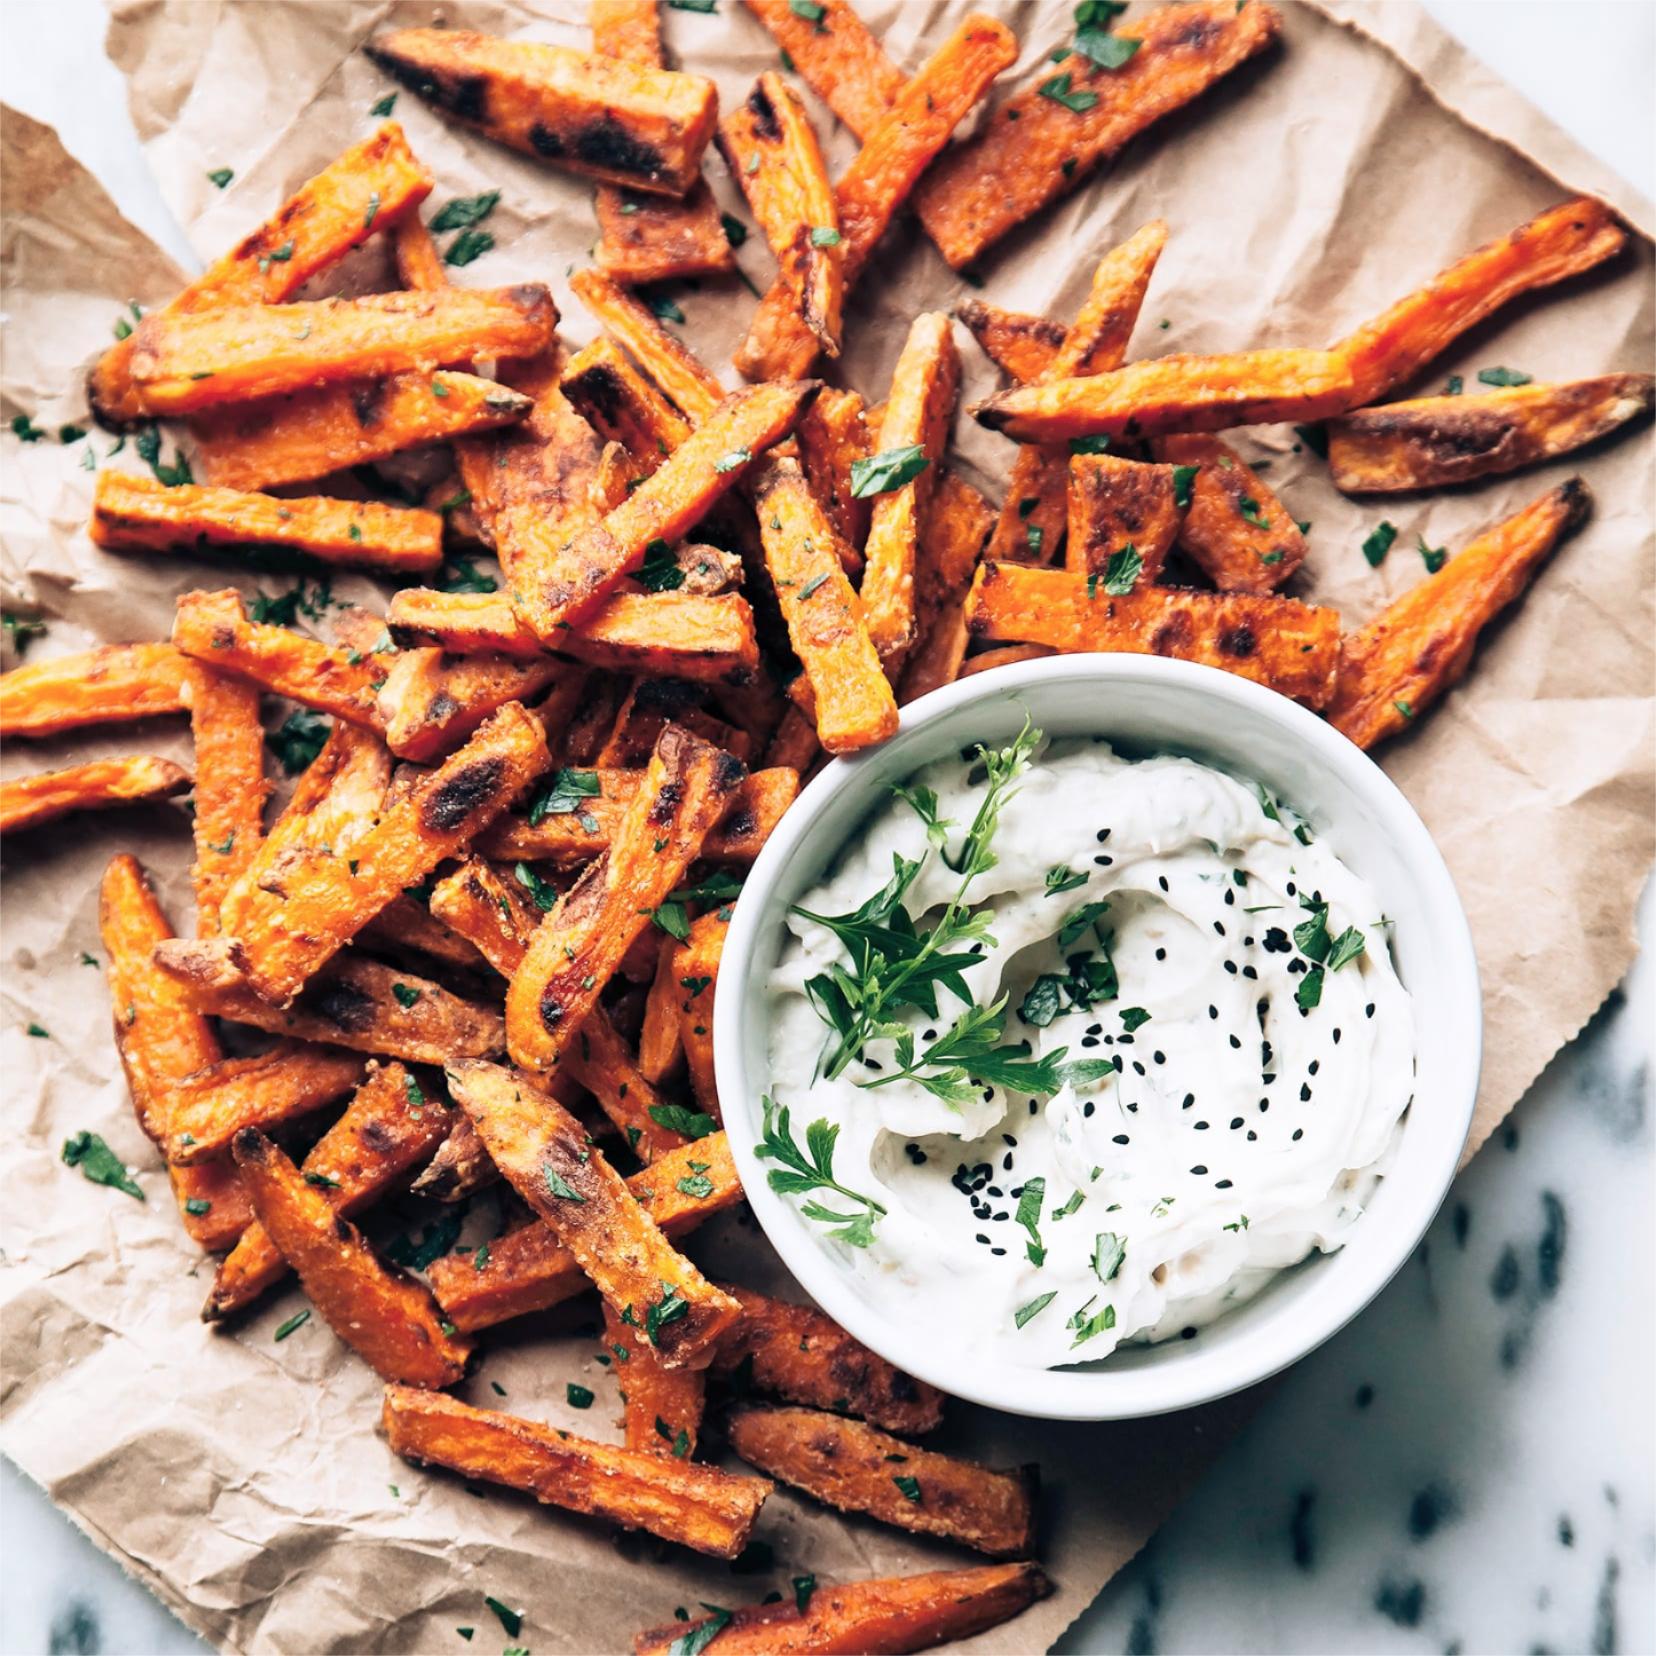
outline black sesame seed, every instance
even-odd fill
[[[1004,1222],[1010,1218],[1010,1212],[1002,1210],[994,1213],[992,1216],[993,1221],[998,1222]]]
[[[1095,1048],[1100,1045],[1099,1037],[1091,1035],[1085,1035],[1079,1044],[1084,1048]]]
[[[1303,1138],[1304,1134],[1304,1129],[1296,1129],[1291,1136],[1293,1142],[1297,1142]]]
[[[1143,1078],[1147,1073],[1146,1069],[1141,1061],[1134,1060],[1132,1066],[1136,1073]]]
[[[1232,1131],[1244,1127],[1244,1118],[1240,1117],[1235,1117],[1230,1121],[1229,1126]]]
[[[1113,1135],[1112,1142],[1119,1145],[1127,1145],[1130,1141],[1129,1136],[1125,1134]]]
[[[1101,854],[1095,856],[1092,860],[1096,866],[1103,868],[1107,868],[1113,865],[1113,858],[1108,855]]]
[[[1197,1176],[1204,1175],[1208,1172],[1208,1168],[1202,1164],[1197,1164],[1189,1169],[1190,1173]]]
[[[1256,1142],[1258,1136],[1256,1131],[1251,1129],[1247,1131],[1246,1137],[1249,1142]]]
[[[1197,1337],[1198,1331],[1195,1327],[1187,1327],[1181,1330],[1181,1338],[1188,1340],[1193,1339]]]
[[[1237,964],[1227,959],[1223,964],[1226,972],[1232,975],[1236,975],[1238,971]]]
[[[1165,948],[1157,948],[1155,952],[1155,957],[1157,961],[1165,961],[1166,957],[1166,952]]]
[[[1225,927],[1221,921],[1215,920],[1213,924],[1214,929],[1219,936],[1226,936]]]
[[[1365,1017],[1372,1019],[1375,1015],[1376,1008],[1374,1003],[1370,1002],[1365,1007]]]
[[[1004,1194],[1001,1188],[993,1184],[986,1187],[986,1195],[998,1198],[1001,1198]]]
[[[1302,1083],[1299,1095],[1301,1101],[1310,1101],[1312,1095],[1312,1091],[1308,1083]]]
[[[1208,1008],[1208,1012],[1211,1020],[1218,1020],[1219,1014],[1216,1005],[1210,1004]]]
[[[983,1245],[989,1245],[990,1241],[989,1237],[983,1233],[976,1233],[975,1237],[975,1241]]]
[[[1110,836],[1111,829],[1107,827],[1098,830],[1096,836],[1097,842],[1102,844],[1107,841]]]
[[[1225,906],[1234,906],[1234,889],[1227,888],[1224,893],[1223,899]]]
[[[1113,1060],[1115,1069],[1118,1074],[1122,1073],[1124,1066],[1121,1055],[1115,1054]]]
[[[1204,1120],[1198,1120],[1194,1125],[1195,1130],[1208,1130],[1210,1124]]]
[[[1086,1026],[1086,1034],[1095,1036],[1102,1033],[1102,1023],[1094,1023]]]
[[[1286,894],[1291,897],[1297,895],[1296,885],[1293,881],[1289,881],[1286,886]]]
[[[1262,1084],[1269,1086],[1278,1078],[1274,1072],[1264,1072],[1261,1076]]]
[[[1181,1104],[1181,1109],[1187,1110],[1193,1106],[1195,1102],[1195,1096],[1193,1092],[1186,1094]]]
[[[1228,1036],[1229,1045],[1234,1049],[1240,1049],[1241,1043],[1240,1038],[1233,1033]]]
[[[1313,1059],[1308,1064],[1308,1074],[1315,1076],[1318,1072],[1320,1067],[1320,1059]]]
[[[1215,1188],[1222,1189],[1227,1189],[1232,1188],[1232,1181],[1228,1179],[1221,1179],[1216,1182]]]
[[[1005,1248],[996,1246],[990,1249],[992,1256],[1000,1257],[1004,1257],[1008,1251]]]
[[[1091,1100],[1087,1100],[1083,1102],[1083,1116],[1089,1118],[1094,1114],[1095,1108],[1095,1101]]]
[[[1337,1027],[1332,1030],[1332,1040],[1335,1045],[1340,1043],[1342,1031]]]
[[[1158,882],[1161,890],[1165,893],[1170,890],[1168,879],[1164,876],[1158,876]]]
[[[1137,1102],[1129,1102],[1126,1106],[1127,1111],[1134,1114],[1138,1113],[1138,1106]]]
[[[1159,1050],[1153,1051],[1153,1061],[1159,1065],[1164,1065],[1166,1062],[1165,1054]]]
[[[1013,1165],[1014,1158],[1008,1153],[1003,1156],[1002,1167],[1004,1171],[1010,1171]]]
[[[1244,965],[1241,970],[1241,974],[1245,979],[1252,980],[1257,980],[1258,976],[1257,970],[1251,965]]]

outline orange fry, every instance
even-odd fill
[[[1112,558],[1129,552],[1141,559],[1143,583],[1156,584],[1180,528],[1179,492],[1174,468],[1102,455],[1077,455],[1069,462],[1068,523],[1064,566],[1072,572],[1107,579]]]
[[[1178,537],[1181,545],[1221,591],[1267,592],[1281,586],[1302,564],[1308,549],[1304,533],[1272,490],[1227,444],[1212,436],[1182,434],[1155,439],[1151,449],[1156,459],[1169,465],[1199,468],[1189,482],[1189,505]]]
[[[156,757],[132,756],[93,762],[60,770],[42,772],[0,783],[0,832],[22,832],[75,812],[172,797],[190,789],[191,773],[172,761]]]
[[[100,646],[92,650],[20,667],[0,676],[0,737],[45,737],[88,726],[127,721],[182,711],[186,705],[187,662],[172,645],[157,643]]]

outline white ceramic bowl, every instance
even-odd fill
[[[1373,762],[1322,720],[1282,697],[1221,671],[1150,656],[1097,654],[1051,658],[995,670],[934,692],[904,710],[899,735],[880,748],[828,765],[785,816],[750,872],[723,954],[715,1016],[717,1079],[726,1130],[754,1214],[787,1266],[822,1308],[878,1354],[954,1395],[1017,1414],[1086,1420],[1129,1418],[1177,1410],[1224,1396],[1281,1370],[1326,1340],[1371,1301],[1412,1252],[1448,1190],[1469,1126],[1479,1078],[1482,1024],[1478,974],[1467,923],[1445,863],[1411,805]],[[1418,1049],[1416,1088],[1394,1167],[1343,1248],[1295,1267],[1190,1341],[1123,1347],[1092,1369],[1048,1371],[953,1354],[870,1306],[819,1230],[769,1187],[755,1149],[768,1082],[768,979],[786,939],[785,911],[815,885],[888,790],[927,763],[974,742],[1005,743],[1027,715],[1050,736],[1102,736],[1137,748],[1174,750],[1256,779],[1306,817],[1314,832],[1375,889],[1391,919],[1393,959],[1413,999]],[[795,1100],[794,1116],[809,1119],[809,1102]]]

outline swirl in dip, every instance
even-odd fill
[[[818,1236],[883,1312],[952,1349],[1040,1368],[1101,1358],[1124,1340],[1153,1341],[1195,1331],[1313,1252],[1340,1248],[1389,1162],[1414,1085],[1411,1003],[1392,966],[1379,901],[1327,845],[1235,777],[1184,757],[1125,760],[1101,742],[1042,743],[1037,731],[983,764],[968,755],[931,764],[870,817],[834,872],[800,902],[771,985],[769,1060],[775,1111],[788,1108],[799,1144],[817,1117],[839,1131],[831,1146],[833,1186],[790,1191]],[[942,916],[961,938],[930,950],[962,964],[936,978],[933,1005],[887,1002],[846,1042],[860,993],[896,979]],[[1000,812],[985,835],[980,812],[992,792]]]

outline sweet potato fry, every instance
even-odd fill
[[[301,1171],[307,1182],[319,1189],[336,1212],[348,1216],[369,1205],[442,1140],[455,1114],[442,1100],[427,1100],[413,1075],[400,1064],[373,1065],[347,1108],[305,1157]],[[261,1224],[254,1220],[221,1263],[202,1313],[203,1321],[218,1321],[246,1308],[287,1274],[287,1262]]]
[[[172,1084],[167,1130],[158,1145],[171,1163],[185,1166],[213,1158],[228,1149],[236,1133],[244,1128],[275,1128],[317,1109],[348,1093],[363,1079],[364,1063],[360,1055],[339,1049],[284,1040],[258,1056],[222,1059]]]
[[[264,733],[260,723],[261,695],[258,686],[192,662],[186,675],[195,757],[193,832],[195,851],[192,878],[196,898],[198,934],[208,937],[216,932],[224,893],[256,856],[263,838],[263,810],[270,790],[264,774]]]
[[[816,1587],[805,1610],[784,1602],[749,1606],[686,1622],[678,1620],[635,1636],[634,1656],[674,1656],[718,1621],[713,1637],[721,1647],[719,1656],[780,1656],[795,1652],[856,1653],[860,1656],[901,1656],[970,1637],[1005,1622],[1051,1591],[1050,1583],[1037,1564],[1017,1562]]]
[[[893,373],[891,391],[880,426],[873,466],[887,456],[894,467],[918,449],[921,466],[902,465],[895,487],[888,478],[875,500],[865,550],[865,567],[861,592],[868,635],[883,662],[904,657],[915,636],[915,586],[918,550],[947,442],[959,388],[959,359],[947,314],[925,313],[915,319]]]
[[[207,1018],[193,1009],[183,989],[153,965],[153,949],[173,933],[136,859],[125,854],[113,858],[104,873],[99,894],[99,918],[116,1044],[138,1125],[158,1145],[169,1132],[173,1089],[184,1076],[218,1062],[223,1054]],[[199,1247],[215,1251],[230,1246],[252,1220],[252,1209],[227,1157],[187,1167],[167,1167],[185,1230]]]
[[[1478,477],[1505,473],[1571,452],[1650,412],[1656,380],[1652,375],[1624,373],[1562,384],[1528,384],[1470,397],[1438,396],[1371,407],[1330,421],[1327,428],[1330,475],[1337,488],[1348,494],[1398,492],[1462,483]]]
[[[1301,565],[1308,549],[1304,534],[1276,494],[1229,446],[1214,436],[1179,434],[1156,439],[1151,446],[1156,459],[1170,466],[1198,467],[1189,485],[1189,506],[1179,531],[1179,543],[1221,591],[1266,593],[1282,585]]]
[[[996,76],[1017,58],[1017,40],[1002,23],[982,16],[970,16],[904,87],[835,187],[845,292],[849,292],[899,208],[947,142],[955,126],[977,105]],[[796,378],[808,372],[820,345],[801,317],[792,288],[785,276],[772,284],[735,356],[737,369],[750,379]]]
[[[473,1331],[563,1302],[592,1286],[581,1265],[546,1224],[536,1220],[491,1244],[489,1258],[481,1265],[452,1256],[435,1261],[430,1271],[431,1283],[447,1315],[461,1329]],[[628,1190],[665,1236],[676,1238],[742,1201],[742,1191],[723,1131],[708,1134],[658,1160],[626,1181]]]
[[[735,593],[704,595],[685,590],[647,593],[615,592],[583,620],[574,632],[561,636],[555,648],[589,666],[710,683],[739,685],[749,682],[759,667],[759,648],[753,612],[745,597]]]
[[[693,427],[652,380],[640,372],[608,337],[601,335],[571,359],[560,382],[565,395],[603,440],[621,443],[639,464],[639,475],[649,475],[661,461],[688,438]]]
[[[662,1125],[655,1114],[666,1102],[646,1079],[602,1007],[590,1014],[569,1050],[567,1063],[571,1079],[587,1090],[623,1136],[629,1148],[647,1165],[686,1143],[685,1136]]]
[[[1057,354],[1037,383],[1110,371],[1121,366],[1146,289],[1167,238],[1166,223],[1156,219],[1099,261],[1087,298]],[[1061,447],[1034,445],[1023,448],[1015,461],[1001,511],[987,554],[992,559],[1052,564],[1067,530],[1068,451]]]
[[[379,67],[447,115],[505,145],[577,173],[656,194],[682,197],[699,178],[701,161],[717,119],[717,88],[705,78],[547,45],[447,29],[404,29],[375,37],[364,49]]]
[[[718,972],[731,912],[728,906],[700,916],[691,925],[689,938],[674,954],[673,971],[679,985],[680,1038],[694,1095],[704,1111],[716,1120],[722,1120],[713,1056],[713,1020]]]
[[[952,315],[970,331],[985,354],[1017,384],[1034,383],[1044,378],[1064,345],[1068,331],[1064,325],[1045,317],[1007,310],[978,300],[968,300],[954,307]]]
[[[847,550],[807,483],[796,460],[773,458],[755,479],[753,496],[768,568],[792,645],[813,691],[818,737],[831,753],[849,753],[889,738],[897,730],[898,714],[892,690],[865,620],[862,600],[845,573]]]
[[[1109,373],[1009,389],[971,407],[969,412],[982,424],[1021,442],[1053,443],[1085,435],[1148,436],[1174,431],[1206,431],[1253,423],[1321,419],[1351,406],[1354,385],[1345,358],[1338,353],[1288,348],[1207,357],[1176,355],[1135,363]]]
[[[1332,695],[1339,656],[1339,613],[1273,596],[1221,594],[1138,586],[1116,597],[1098,577],[1005,564],[984,564],[976,576],[968,604],[968,623],[975,640],[1045,644],[1061,651],[1119,651],[1165,655],[1223,669],[1251,679],[1318,709]]]
[[[394,225],[426,196],[433,181],[411,155],[399,123],[387,122],[306,183],[275,214],[211,266],[166,307],[171,314],[250,303],[278,304],[290,298],[315,274],[373,235]],[[136,341],[131,335],[105,351],[88,380],[89,403],[101,423],[116,426],[136,420],[145,412],[130,379],[130,364]]]
[[[447,1330],[433,1298],[421,1284],[382,1265],[354,1225],[338,1212],[324,1190],[313,1185],[265,1135],[248,1128],[235,1137],[234,1157],[262,1228],[300,1278],[304,1291],[333,1331],[384,1378],[435,1389],[457,1383],[463,1376],[472,1351],[469,1341]]]
[[[172,761],[156,757],[128,756],[15,778],[0,784],[0,832],[22,832],[76,812],[171,797],[187,791],[192,783],[190,773]]]
[[[965,678],[1000,667],[1048,657],[1059,652],[1042,645],[1012,645],[987,650],[965,659],[957,676]]]
[[[1394,387],[1406,383],[1457,338],[1518,295],[1586,271],[1621,251],[1627,233],[1606,203],[1583,196],[1548,209],[1504,237],[1480,247],[1350,335],[1334,348],[1346,359],[1353,375],[1353,391],[1347,409],[1372,403]]]
[[[676,1070],[682,1056],[677,1005],[679,986],[672,972],[678,943],[668,935],[659,943],[656,970],[646,997],[638,1044],[640,1072],[653,1084],[659,1084]]]
[[[494,290],[446,289],[430,292],[395,291],[350,299],[334,298],[281,305],[244,305],[191,313],[157,312],[140,322],[130,363],[131,378],[147,410],[172,415],[300,391],[322,384],[367,379],[495,356],[531,356],[550,345],[557,320],[556,308],[543,284]]]
[[[541,1073],[555,1067],[564,1044],[584,1020],[606,982],[654,910],[678,884],[747,774],[741,763],[672,725],[662,733],[648,767],[607,848],[544,920],[507,995],[509,1049],[520,1067]]]
[[[360,946],[398,957],[413,955],[427,957],[427,964],[434,962],[459,971],[477,973],[485,964],[475,947],[432,915],[415,897],[404,894],[380,911],[356,936]]]
[[[740,1314],[736,1302],[709,1284],[696,1268],[673,1249],[656,1224],[575,1119],[549,1096],[536,1091],[524,1075],[496,1065],[461,1060],[446,1070],[452,1096],[470,1116],[499,1170],[569,1251],[625,1323],[637,1329],[665,1367],[705,1367],[719,1336]]]
[[[1103,455],[1075,455],[1069,462],[1068,523],[1064,565],[1070,572],[1107,579],[1111,558],[1130,549],[1142,561],[1141,580],[1148,586],[1158,581],[1181,524],[1174,468]]]
[[[503,384],[464,373],[441,372],[400,374],[297,392],[289,396],[211,410],[190,423],[204,475],[211,484],[245,490],[309,481],[339,470],[384,459],[403,450],[513,424],[530,413],[531,400]]]
[[[0,737],[46,737],[89,726],[121,722],[182,711],[186,705],[187,662],[172,645],[156,643],[109,645],[13,669],[0,677]]]
[[[855,392],[824,386],[796,428],[796,441],[808,484],[841,538],[840,552],[848,576],[859,576],[872,506],[852,493],[851,463],[871,456],[872,444],[862,397]]]
[[[303,553],[331,564],[383,570],[396,575],[415,575],[435,570],[442,561],[443,522],[439,514],[375,503],[327,499],[288,499],[196,485],[167,486],[131,473],[106,471],[99,473],[89,529],[93,541],[108,551],[200,552],[209,548],[236,547],[276,548]]]
[[[795,69],[860,141],[868,139],[904,88],[905,81],[847,0],[826,0],[819,11],[814,7],[796,9],[786,0],[748,0],[748,7],[778,42]]]
[[[913,1435],[933,1430],[943,1419],[944,1394],[892,1365],[861,1344],[824,1313],[811,1306],[779,1301],[742,1286],[719,1284],[741,1304],[743,1318],[722,1340],[710,1372],[734,1380],[740,1389],[751,1389],[816,1409],[848,1413],[895,1432]]]
[[[752,755],[751,743],[746,732],[708,712],[705,688],[689,682],[634,679],[597,759],[597,766],[638,772],[648,765],[660,736],[669,724],[676,724],[715,747],[723,749],[745,763]]]
[[[774,70],[760,76],[744,101],[722,118],[717,133],[718,145],[739,184],[795,297],[801,321],[829,357],[839,354],[844,278],[838,205],[815,133],[800,99]]]
[[[412,1193],[447,1203],[462,1201],[499,1181],[499,1174],[469,1118],[462,1112],[453,1112],[455,1118],[428,1165],[410,1185]]]
[[[608,1302],[603,1302],[604,1344],[621,1391],[625,1441],[628,1448],[666,1457],[690,1460],[694,1455],[704,1411],[706,1375],[702,1370],[664,1368],[647,1343],[639,1339],[634,1329],[623,1323]]]
[[[1417,584],[1345,641],[1337,686],[1325,712],[1331,724],[1366,750],[1412,724],[1468,671],[1481,632],[1499,612],[1520,597],[1555,547],[1586,520],[1592,499],[1582,478],[1566,480],[1475,539],[1440,571]]]
[[[430,763],[471,737],[489,717],[511,702],[530,702],[575,669],[543,655],[535,661],[488,655],[451,656],[435,648],[395,652],[389,659],[385,684],[378,694],[378,713],[384,721],[387,746],[401,759]]]
[[[767,768],[792,769],[799,778],[804,778],[822,754],[813,719],[796,706],[790,705],[785,711],[764,755]]]
[[[1029,1464],[1015,1471],[998,1471],[913,1446],[863,1422],[811,1409],[746,1407],[732,1411],[728,1421],[731,1449],[752,1466],[840,1511],[861,1512],[899,1528],[952,1540],[994,1557],[1025,1557],[1033,1550],[1038,1467]]]
[[[227,589],[216,592],[193,591],[179,597],[172,638],[176,650],[211,667],[250,680],[273,692],[372,730],[380,727],[376,698],[388,670],[383,657],[325,645],[282,626],[248,621],[240,592]]]
[[[431,895],[432,913],[475,946],[493,968],[507,979],[518,970],[543,914],[522,883],[508,878],[477,854],[472,856],[434,886]]]
[[[514,572],[519,611],[550,648],[558,648],[561,633],[590,615],[627,575],[642,567],[655,543],[664,547],[679,539],[744,475],[754,458],[788,434],[817,388],[817,381],[799,381],[753,387],[731,395],[659,469],[599,523],[563,545],[552,535],[541,535],[527,566]]]
[[[1080,52],[1041,68],[1039,82],[1002,103],[981,130],[939,160],[916,193],[915,206],[921,221],[951,267],[961,270],[1018,225],[1087,181],[1096,169],[1152,124],[1181,108],[1274,42],[1281,27],[1278,11],[1259,0],[1198,0],[1198,4],[1156,10],[1119,26],[1116,37],[1141,43],[1127,62],[1106,71]]]
[[[480,1410],[443,1395],[392,1385],[386,1392],[383,1423],[391,1450],[411,1461],[440,1465],[459,1473],[524,1490],[545,1503],[607,1519],[625,1528],[644,1530],[717,1558],[735,1558],[745,1547],[760,1508],[773,1486],[765,1479],[739,1476],[631,1448],[599,1443],[502,1413]]]
[[[724,387],[679,339],[670,333],[643,303],[597,270],[580,269],[570,279],[570,287],[585,307],[694,426],[708,417],[726,397]]]
[[[921,638],[904,665],[897,696],[899,704],[904,706],[935,689],[954,681],[959,674],[970,638],[965,619],[965,598],[962,594],[940,606],[923,630]]]

